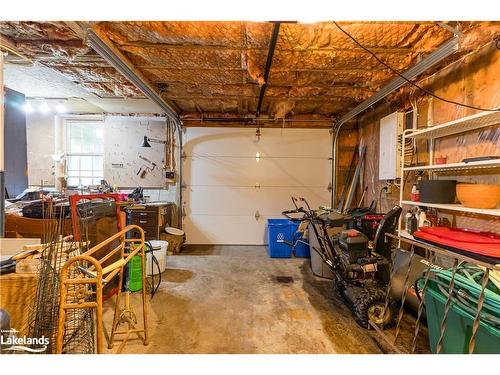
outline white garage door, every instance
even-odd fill
[[[290,199],[292,195],[306,197],[313,206],[329,204],[330,195],[328,188],[331,171],[331,163],[329,159],[331,151],[331,137],[328,130],[288,129],[263,129],[260,141],[256,141],[255,128],[242,129],[206,128],[187,128],[184,140],[184,150],[187,157],[183,160],[183,179],[186,185],[183,198],[185,214],[185,228],[188,244],[266,244],[266,223],[268,218],[280,218],[283,210],[290,209],[292,204]],[[261,160],[255,160],[258,152]]]

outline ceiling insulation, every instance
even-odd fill
[[[101,22],[89,24],[97,34],[105,35],[150,83],[157,87],[162,96],[180,109],[182,118],[245,118],[255,115],[260,89],[264,82],[264,70],[273,27],[273,23],[231,22]],[[372,95],[393,78],[394,74],[357,46],[331,22],[311,24],[287,23],[281,24],[261,113],[266,118],[296,117],[329,120],[346,112]],[[143,97],[142,93],[110,66],[84,43],[85,28],[78,22],[0,22],[0,33],[11,40],[21,52],[62,74],[88,91],[104,97]],[[394,68],[403,71],[434,50],[453,35],[450,31],[434,22],[341,22],[342,27],[361,43]],[[479,48],[500,34],[500,22],[461,22],[463,35],[460,51],[445,63],[452,62],[469,51]],[[392,95],[390,100],[395,100],[398,95]]]
[[[85,90],[102,98],[112,98],[117,97],[124,98],[139,98],[145,96],[140,91],[108,64],[90,48],[86,44],[74,29],[68,25],[75,23],[57,22],[0,22],[0,34],[15,45],[18,51],[32,59],[33,61],[38,62],[55,70]]]

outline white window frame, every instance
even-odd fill
[[[72,117],[64,119],[63,145],[65,150],[66,162],[65,175],[68,182],[73,178],[78,178],[78,185],[67,185],[70,187],[76,187],[80,188],[86,186],[98,184],[104,177],[104,136],[103,139],[103,147],[101,153],[79,152],[70,152],[70,141],[71,143],[70,134],[70,126],[76,124],[100,124],[104,128],[104,122],[101,117],[97,118],[93,117]],[[94,164],[92,159],[92,168],[90,171],[93,177],[86,177],[81,175],[82,171],[80,168],[78,171],[78,176],[70,175],[69,166],[69,159],[72,157],[81,157],[84,156],[89,156],[93,159],[96,157],[102,157],[102,175],[94,176]],[[82,178],[92,178],[92,184],[82,184]]]

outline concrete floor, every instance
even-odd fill
[[[138,340],[129,340],[122,353],[382,353],[389,350],[376,333],[361,328],[353,320],[350,311],[340,299],[335,296],[330,282],[316,277],[312,274],[309,261],[305,259],[269,259],[264,246],[203,246],[185,249],[180,255],[168,256],[167,269],[162,275],[162,283],[153,300],[148,302],[149,310],[150,344],[145,346]],[[110,327],[113,303],[109,300],[105,305],[105,326]],[[131,301],[140,315],[140,293],[134,293]],[[278,276],[292,277],[294,282],[281,283],[276,280]],[[115,352],[119,344],[115,344],[110,353]]]

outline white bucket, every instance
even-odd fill
[[[147,261],[146,262],[146,274],[149,276],[154,275],[158,275],[158,267],[152,259],[153,254],[159,264],[160,272],[161,274],[166,268],[166,262],[168,243],[167,241],[151,240],[149,242],[153,248],[153,252],[148,252],[146,256]],[[147,246],[145,250],[150,250]]]

